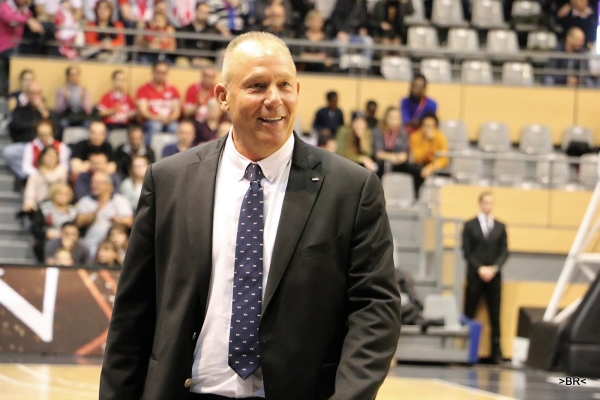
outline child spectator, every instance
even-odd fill
[[[137,210],[138,203],[141,192],[143,182],[146,171],[149,165],[148,159],[144,156],[136,156],[132,159],[129,177],[122,182],[120,187],[120,191],[129,201],[133,210]]]
[[[74,261],[70,251],[68,249],[64,248],[59,248],[54,254],[53,260],[51,264],[49,265],[62,266],[73,267],[74,265]]]
[[[109,131],[115,129],[126,129],[130,121],[137,113],[135,105],[129,94],[127,93],[126,88],[127,83],[124,70],[115,70],[112,75],[112,90],[103,95],[99,103],[96,107],[106,127]]]
[[[58,152],[55,148],[50,146],[43,149],[40,154],[37,163],[37,171],[28,178],[26,185],[24,194],[23,211],[34,211],[40,203],[48,198],[49,188],[55,184],[67,182],[67,170],[63,165],[59,164],[59,157]]]
[[[110,229],[107,235],[107,239],[114,243],[117,249],[121,261],[124,260],[129,240],[129,231],[127,227],[121,224],[114,224]]]
[[[108,63],[121,63],[126,61],[127,57],[126,53],[118,49],[125,45],[124,33],[107,33],[90,31],[86,31],[85,35],[86,49],[82,51],[82,58],[91,58]],[[123,24],[119,21],[112,22],[113,11],[114,12],[112,3],[107,0],[101,0],[96,3],[94,11],[95,15],[94,21],[87,21],[86,28],[105,28],[121,30],[124,28]]]
[[[98,249],[97,253],[93,267],[102,268],[122,268],[122,262],[116,245],[112,241],[108,240],[104,240],[98,245]]]

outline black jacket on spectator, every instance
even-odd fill
[[[581,29],[584,32],[586,45],[592,43],[596,41],[597,27],[597,15],[592,11],[586,18],[582,18],[578,16],[573,15],[573,8],[564,18],[557,18],[557,22],[561,25],[566,33],[570,28],[577,27]]]
[[[339,108],[334,110],[332,110],[327,107],[323,107],[317,111],[313,125],[313,128],[319,133],[324,129],[328,128],[331,132],[331,136],[334,137],[336,136],[338,128],[344,125],[344,117],[342,112]]]
[[[71,253],[73,260],[76,266],[89,266],[91,262],[91,257],[90,252],[88,248],[82,240],[78,240],[75,245]],[[63,247],[62,240],[58,238],[46,242],[45,244],[44,253],[45,259],[53,258],[56,251],[62,247]]]
[[[548,72],[543,76],[543,82],[548,85],[566,85],[568,76],[578,76],[582,73],[589,73],[588,61],[584,59],[566,58],[550,58],[545,68]],[[593,81],[590,76],[585,76],[580,80],[579,84],[585,86],[593,86]],[[565,48],[564,44],[560,44],[554,51],[560,53],[565,53]],[[585,50],[583,50],[573,54],[581,55],[585,55]],[[562,73],[556,73],[559,71],[565,71]]]
[[[129,170],[132,158],[129,152],[126,151],[125,147],[130,147],[126,144],[121,144],[116,150],[114,154],[114,160],[117,166],[117,171],[123,179],[129,176]],[[150,147],[146,147],[146,153],[142,155],[147,158],[150,164],[154,163],[156,161],[154,151]]]
[[[112,147],[106,140],[101,146],[94,146],[87,140],[83,140],[73,145],[71,157],[80,159],[84,161],[88,160],[89,156],[92,152],[101,152],[107,155],[108,161],[114,161],[114,157]]]
[[[28,104],[24,106],[19,106],[14,109],[12,113],[12,120],[8,127],[10,136],[13,142],[28,142],[34,140],[36,137],[36,126],[39,121],[43,119],[42,114],[34,107]],[[58,131],[58,119],[55,113],[51,111],[49,117],[53,124],[55,135]]]
[[[329,21],[328,32],[330,37],[335,37],[339,31],[343,31],[350,35],[354,35],[358,34],[360,28],[368,29],[368,13],[365,0],[359,3],[355,0],[337,0]]]
[[[370,15],[369,22],[370,30],[370,34],[375,37],[384,37],[393,38],[397,36],[404,37],[405,33],[404,17],[413,13],[415,9],[407,11],[405,6],[406,2],[400,1],[380,0],[375,5]],[[389,22],[392,26],[392,32],[381,30],[381,23],[385,21]],[[390,7],[396,7],[396,15],[392,22],[388,21]]]
[[[221,45],[219,42],[215,42],[198,37],[194,38],[177,38],[177,48],[179,49],[205,51],[217,51]],[[207,24],[203,30],[197,30],[193,24],[193,23],[177,29],[175,31],[182,33],[205,34],[221,34],[214,26]],[[216,58],[205,56],[198,56],[198,57],[209,58],[213,60]],[[222,43],[226,45],[226,42]]]

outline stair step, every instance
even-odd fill
[[[31,239],[27,240],[0,240],[0,259],[29,259],[34,260],[31,243]]]
[[[12,191],[14,186],[14,181],[15,179],[13,175],[7,172],[5,173],[0,173],[0,191]]]
[[[10,258],[0,257],[0,265],[35,265],[40,263],[33,257],[29,258]]]
[[[0,241],[8,239],[9,240],[13,238],[24,239],[31,239],[32,235],[29,229],[17,222],[9,223],[0,223]]]
[[[16,192],[4,190],[0,190],[0,205],[5,205],[9,204],[12,205],[18,205],[22,204],[22,194]]]
[[[12,206],[0,206],[0,224],[8,224],[17,223],[17,219],[15,218],[15,214],[19,211],[20,207],[20,203],[19,205]]]

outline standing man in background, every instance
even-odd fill
[[[476,312],[480,297],[483,293],[487,306],[491,330],[491,359],[493,363],[498,364],[502,362],[502,356],[500,342],[500,314],[501,292],[501,268],[507,259],[509,254],[507,246],[507,235],[505,225],[493,217],[492,213],[494,204],[494,200],[491,192],[485,191],[479,195],[479,211],[476,218],[471,219],[465,223],[462,236],[462,244],[463,252],[467,265],[467,282],[464,306],[464,313],[468,318],[473,319]]]
[[[231,40],[224,55],[222,79],[214,92],[223,111],[231,114],[232,128],[226,137],[179,153],[151,165],[146,173],[137,213],[117,291],[100,381],[100,400],[144,399],[149,400],[212,400],[234,398],[280,400],[373,400],[386,376],[396,350],[400,327],[400,299],[393,266],[393,243],[381,185],[375,174],[348,160],[304,143],[293,132],[300,86],[290,51],[282,40],[266,32],[251,32]]]

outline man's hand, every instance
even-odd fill
[[[44,28],[42,24],[36,19],[32,17],[28,19],[26,23],[30,30],[34,33],[40,34],[41,35],[45,33]]]
[[[431,175],[433,173],[434,169],[432,165],[430,164],[422,168],[421,173],[421,177],[425,179]]]
[[[391,24],[388,24],[390,23],[383,21],[385,22],[381,22],[381,27],[384,31],[388,31],[393,29],[392,28]]]
[[[398,152],[400,153],[395,153],[394,163],[397,164],[402,164],[406,162],[408,158],[408,156],[406,152]]]
[[[558,10],[557,15],[558,18],[563,18],[567,16],[571,11],[571,5],[568,3],[564,5]]]
[[[478,274],[481,279],[486,283],[492,280],[495,276],[497,272],[497,268],[494,266],[480,266],[478,270]]]

